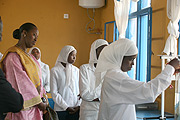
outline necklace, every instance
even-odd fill
[[[30,57],[30,55],[24,50],[19,46],[16,44],[15,46],[19,48],[24,52]]]

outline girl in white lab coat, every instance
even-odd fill
[[[63,47],[57,59],[55,66],[51,69],[50,78],[50,84],[51,94],[54,101],[55,102],[54,109],[57,112],[59,119],[64,120],[78,120],[79,118],[79,111],[80,107],[79,107],[81,102],[79,99],[79,69],[73,65],[71,65],[75,62],[76,58],[76,49],[72,46],[66,45],[68,46]]]
[[[83,64],[80,68],[80,88],[80,95],[82,99],[82,101],[80,109],[80,120],[97,120],[99,108],[100,100],[99,102],[101,89],[101,84],[97,87],[95,89],[95,86],[96,78],[94,73],[96,68],[97,60],[99,56],[100,53],[104,47],[108,45],[108,42],[102,39],[97,39],[96,42],[95,40],[91,46],[90,55],[89,64]]]
[[[100,55],[96,70],[96,74],[102,77],[101,81],[102,80],[104,80],[102,87],[101,96],[100,108],[98,118],[98,120],[136,120],[135,104],[140,104],[150,102],[154,102],[158,95],[168,87],[171,83],[171,76],[174,74],[175,70],[179,69],[179,62],[176,58],[169,62],[169,63],[161,73],[155,78],[147,83],[136,80],[131,79],[126,72],[130,70],[134,64],[134,60],[137,56],[138,52],[136,45],[130,40],[123,38],[125,39],[120,39],[105,48],[104,49]],[[99,83],[101,82],[100,80]]]
[[[50,73],[49,66],[41,61],[41,52],[39,48],[35,47],[34,47],[30,49],[29,52],[31,54],[36,58],[40,65],[42,74],[42,84],[44,88],[46,91],[46,92],[50,92]]]

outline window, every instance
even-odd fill
[[[126,38],[130,38],[129,39],[134,41],[137,45],[138,49],[139,52],[134,66],[131,71],[128,72],[128,73],[131,78],[139,80],[145,82],[149,81],[151,78],[151,44],[152,18],[152,9],[150,6],[150,0],[139,0],[139,2],[135,2],[131,1],[130,9],[130,13],[129,17],[128,26],[126,32]],[[115,22],[116,21],[113,21],[105,23],[105,30],[104,39],[106,39],[106,25],[112,23],[114,23],[114,28],[113,41],[117,40],[119,35]]]
[[[135,2],[131,1],[130,9],[130,13],[128,25],[126,33],[126,37],[136,42],[138,49],[139,52],[138,55],[134,69],[133,71],[133,69],[128,73],[132,78],[136,78],[138,80],[145,82],[149,81],[151,78],[151,44],[152,18],[152,9],[150,6],[150,0],[139,0],[139,2]]]

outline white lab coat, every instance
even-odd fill
[[[73,81],[75,86],[74,89],[76,90],[72,90],[69,85],[68,87],[66,83],[66,77],[65,68],[61,63],[59,64],[58,64],[54,67],[51,69],[50,76],[50,84],[51,94],[53,99],[55,103],[54,108],[55,111],[64,111],[69,107],[73,107],[80,106],[80,101],[78,96],[79,94],[79,69],[73,65],[72,66],[72,81]],[[74,93],[72,92],[75,91]]]
[[[175,70],[174,69],[171,65],[167,65],[163,71],[155,78],[149,82],[146,83],[131,79],[127,74],[123,72],[119,69],[114,69],[108,70],[105,76],[104,77],[104,81],[102,87],[101,99],[100,108],[98,119],[99,120],[136,120],[135,104],[139,104],[151,102],[154,102],[158,95],[163,91],[169,86],[171,82],[171,78]]]
[[[95,86],[96,78],[94,73],[95,71],[95,69],[94,64],[85,64],[80,67],[80,79],[79,83],[80,91],[80,95],[82,99],[82,102],[80,108],[80,120],[97,120],[98,116],[98,114],[100,102],[96,101],[92,101],[95,99],[100,97],[101,87],[103,85],[99,85],[96,89]]]
[[[50,73],[49,66],[46,64],[42,62],[37,61],[40,63],[42,75],[42,82],[44,89],[48,92],[50,92]]]

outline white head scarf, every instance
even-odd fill
[[[37,47],[33,47],[29,50],[29,54],[32,54],[32,52],[35,48],[36,49],[39,51],[40,55],[39,59],[37,60],[39,63],[42,69],[44,66],[46,64],[41,61],[41,52],[39,48]]]
[[[62,48],[60,53],[56,61],[56,64],[55,65],[62,62],[68,64],[70,64],[68,62],[68,58],[69,54],[73,51],[77,52],[75,48],[73,46],[67,45]]]
[[[90,55],[89,63],[97,63],[96,49],[101,46],[104,45],[108,45],[108,42],[106,40],[102,39],[98,39],[94,41],[91,46]]]
[[[29,54],[32,54],[32,52],[35,48],[36,49],[39,51],[40,55],[39,60],[38,58],[38,62],[41,61],[41,52],[39,48],[37,47],[32,47],[31,49],[30,47]]]
[[[60,53],[56,61],[55,67],[56,66],[60,64],[62,63],[60,62],[66,63],[66,69],[65,67],[66,73],[66,86],[70,86],[70,87],[74,94],[75,92],[75,83],[72,78],[72,64],[68,63],[68,58],[69,54],[73,51],[77,52],[75,48],[73,46],[67,45],[62,48]]]
[[[103,81],[105,73],[109,70],[112,69],[121,69],[121,67],[122,61],[124,56],[130,56],[138,54],[138,50],[136,46],[133,41],[130,40],[125,38],[122,38],[118,40],[109,45],[110,46],[105,47],[101,54],[100,54],[98,62],[95,73],[96,73],[96,77],[101,79],[97,79],[101,81],[97,81],[96,84],[97,85],[101,83]]]

